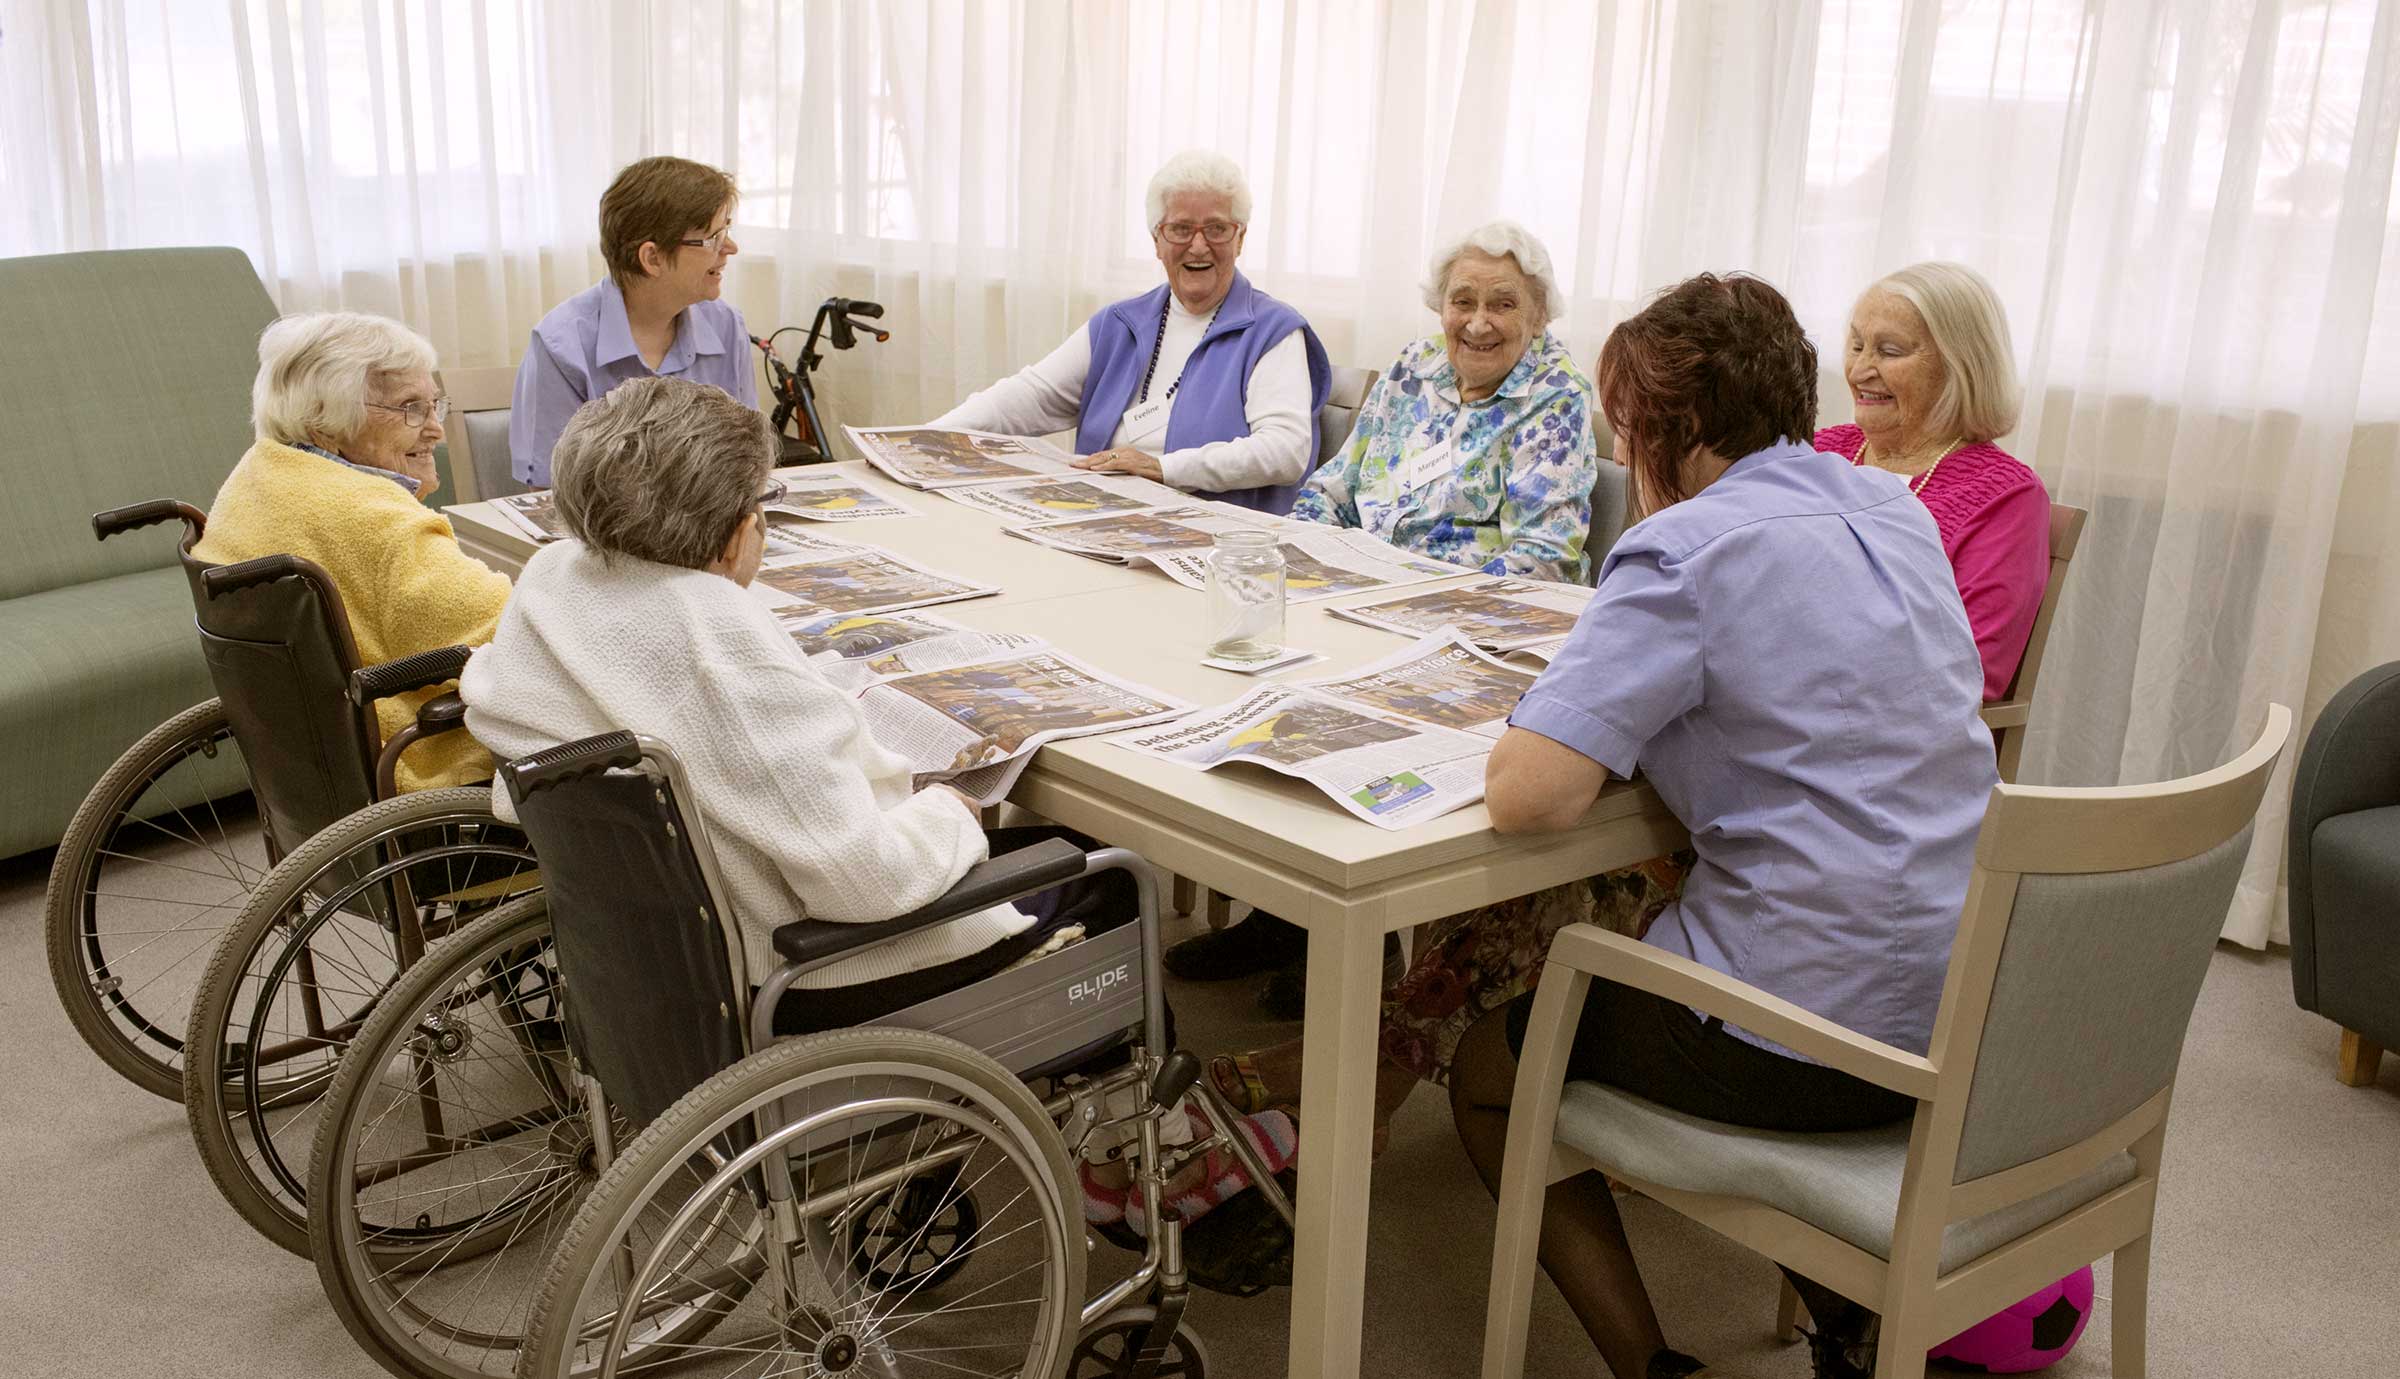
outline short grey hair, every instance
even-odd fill
[[[1247,179],[1239,165],[1221,153],[1197,149],[1180,152],[1169,158],[1151,178],[1146,192],[1147,228],[1154,230],[1165,221],[1167,199],[1176,193],[1195,192],[1215,193],[1227,197],[1232,222],[1247,226],[1253,209],[1253,200]]]
[[[1988,281],[1973,269],[1955,262],[1929,261],[1905,267],[1871,284],[1859,299],[1882,290],[1908,303],[1918,314],[1945,366],[1943,387],[1926,416],[1934,435],[1958,437],[1970,443],[1988,442],[2015,429],[2020,415],[2022,397],[2004,305]]]
[[[377,375],[434,370],[437,357],[431,344],[407,326],[384,317],[352,312],[319,312],[282,317],[267,326],[258,343],[259,368],[253,385],[253,426],[257,438],[289,445],[330,441],[335,449],[362,433],[366,420],[366,403]]]
[[[1537,334],[1555,319],[1565,300],[1548,251],[1541,241],[1522,225],[1506,219],[1486,223],[1436,251],[1429,262],[1428,277],[1422,286],[1424,305],[1439,314],[1446,292],[1449,275],[1459,259],[1469,253],[1512,259],[1531,287]]]
[[[567,529],[605,559],[626,556],[682,568],[701,569],[720,556],[738,524],[755,508],[778,447],[767,418],[714,387],[671,376],[632,379],[580,408],[568,422],[552,455],[555,508]]]

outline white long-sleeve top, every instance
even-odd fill
[[[577,540],[563,540],[539,550],[524,569],[491,643],[475,652],[460,681],[470,733],[502,760],[620,728],[658,737],[677,752],[710,835],[745,938],[752,981],[762,981],[782,962],[770,942],[774,927],[801,918],[842,922],[883,921],[934,900],[989,852],[975,813],[948,790],[913,793],[909,763],[873,740],[856,702],[823,679],[759,601],[722,576],[621,557],[605,562]],[[1029,927],[1032,918],[1004,904],[918,931],[811,973],[798,985],[827,988],[883,978],[964,957]],[[494,809],[514,819],[504,785],[494,782]]]
[[[1163,481],[1185,491],[1216,492],[1297,483],[1307,471],[1313,428],[1307,358],[1301,332],[1295,330],[1261,356],[1249,379],[1244,408],[1251,435],[1170,452],[1164,449],[1165,427],[1134,437],[1121,421],[1110,445],[1129,445],[1159,457]],[[928,425],[1018,435],[1043,435],[1076,426],[1091,358],[1088,328],[1078,328],[1048,356],[976,393]],[[1204,336],[1210,315],[1190,312],[1170,292],[1170,304],[1148,397],[1163,398]]]

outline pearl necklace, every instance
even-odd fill
[[[1908,484],[1911,495],[1920,495],[1941,463],[1968,444],[1962,437],[1953,443],[1936,457],[1935,461],[1919,474],[1909,478]],[[1859,464],[1870,464],[1873,452],[1872,442],[1862,445]]]

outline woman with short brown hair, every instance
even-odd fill
[[[746,327],[739,311],[720,299],[726,266],[739,249],[729,230],[739,192],[729,174],[682,158],[659,156],[639,160],[621,171],[603,194],[599,209],[600,248],[609,276],[551,310],[535,329],[517,376],[510,420],[511,472],[518,481],[537,488],[550,486],[550,455],[569,419],[580,406],[631,379],[654,376],[682,377],[719,388],[747,406],[756,405],[756,382]]]

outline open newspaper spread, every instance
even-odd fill
[[[1264,686],[1163,729],[1117,738],[1122,746],[1201,770],[1240,760],[1308,781],[1353,815],[1383,828],[1401,828],[1437,817],[1482,799],[1486,759],[1510,709],[1534,676],[1503,665],[1447,633],[1430,637],[1366,669],[1305,684]]]
[[[778,609],[803,608],[826,614],[878,613],[997,594],[999,589],[926,569],[878,547],[831,541],[802,532],[785,530],[774,537],[793,553],[773,559],[760,569],[751,587],[753,593]]]
[[[1044,646],[949,668],[920,670],[871,683],[860,694],[859,703],[875,740],[910,760],[920,780],[947,780],[983,804],[994,804],[1008,792],[1036,749],[1051,741],[1154,724],[1187,713],[1191,704],[1100,671]]]
[[[920,510],[881,495],[837,471],[825,470],[812,473],[784,474],[780,476],[788,491],[785,499],[764,509],[771,522],[781,519],[798,519],[816,522],[840,522],[921,515]]]
[[[868,428],[846,427],[845,431],[865,459],[878,470],[909,487],[928,490],[1076,472],[1066,458],[1040,440],[971,431],[914,427]]]
[[[1188,500],[1179,506],[1107,513],[1009,528],[1010,534],[1059,550],[1113,563],[1155,562],[1166,552],[1192,550],[1207,553],[1219,532],[1234,530],[1271,530],[1283,524],[1277,520],[1240,507]]]
[[[1331,610],[1334,616],[1391,631],[1417,636],[1450,626],[1478,646],[1496,653],[1559,647],[1595,591],[1585,586],[1515,578],[1505,578],[1466,587],[1419,593]]]
[[[1463,568],[1407,553],[1362,531],[1267,516],[1228,503],[1188,502],[1181,506],[1143,509],[1008,528],[1011,534],[1046,546],[1095,559],[1152,566],[1185,587],[1204,589],[1217,532],[1246,529],[1274,531],[1286,563],[1287,601],[1299,603],[1460,575]]]
[[[975,663],[1046,646],[1041,639],[1029,634],[979,631],[927,613],[827,614],[810,608],[777,609],[778,620],[807,657],[837,686],[855,692],[877,683],[925,671]]]
[[[505,496],[494,500],[494,506],[505,520],[536,542],[545,543],[561,539],[569,534],[557,514],[552,492],[548,490]]]
[[[954,487],[941,491],[944,498],[1019,523],[1036,523],[1184,505],[1194,501],[1190,494],[1134,475],[1080,473],[1076,475]]]

